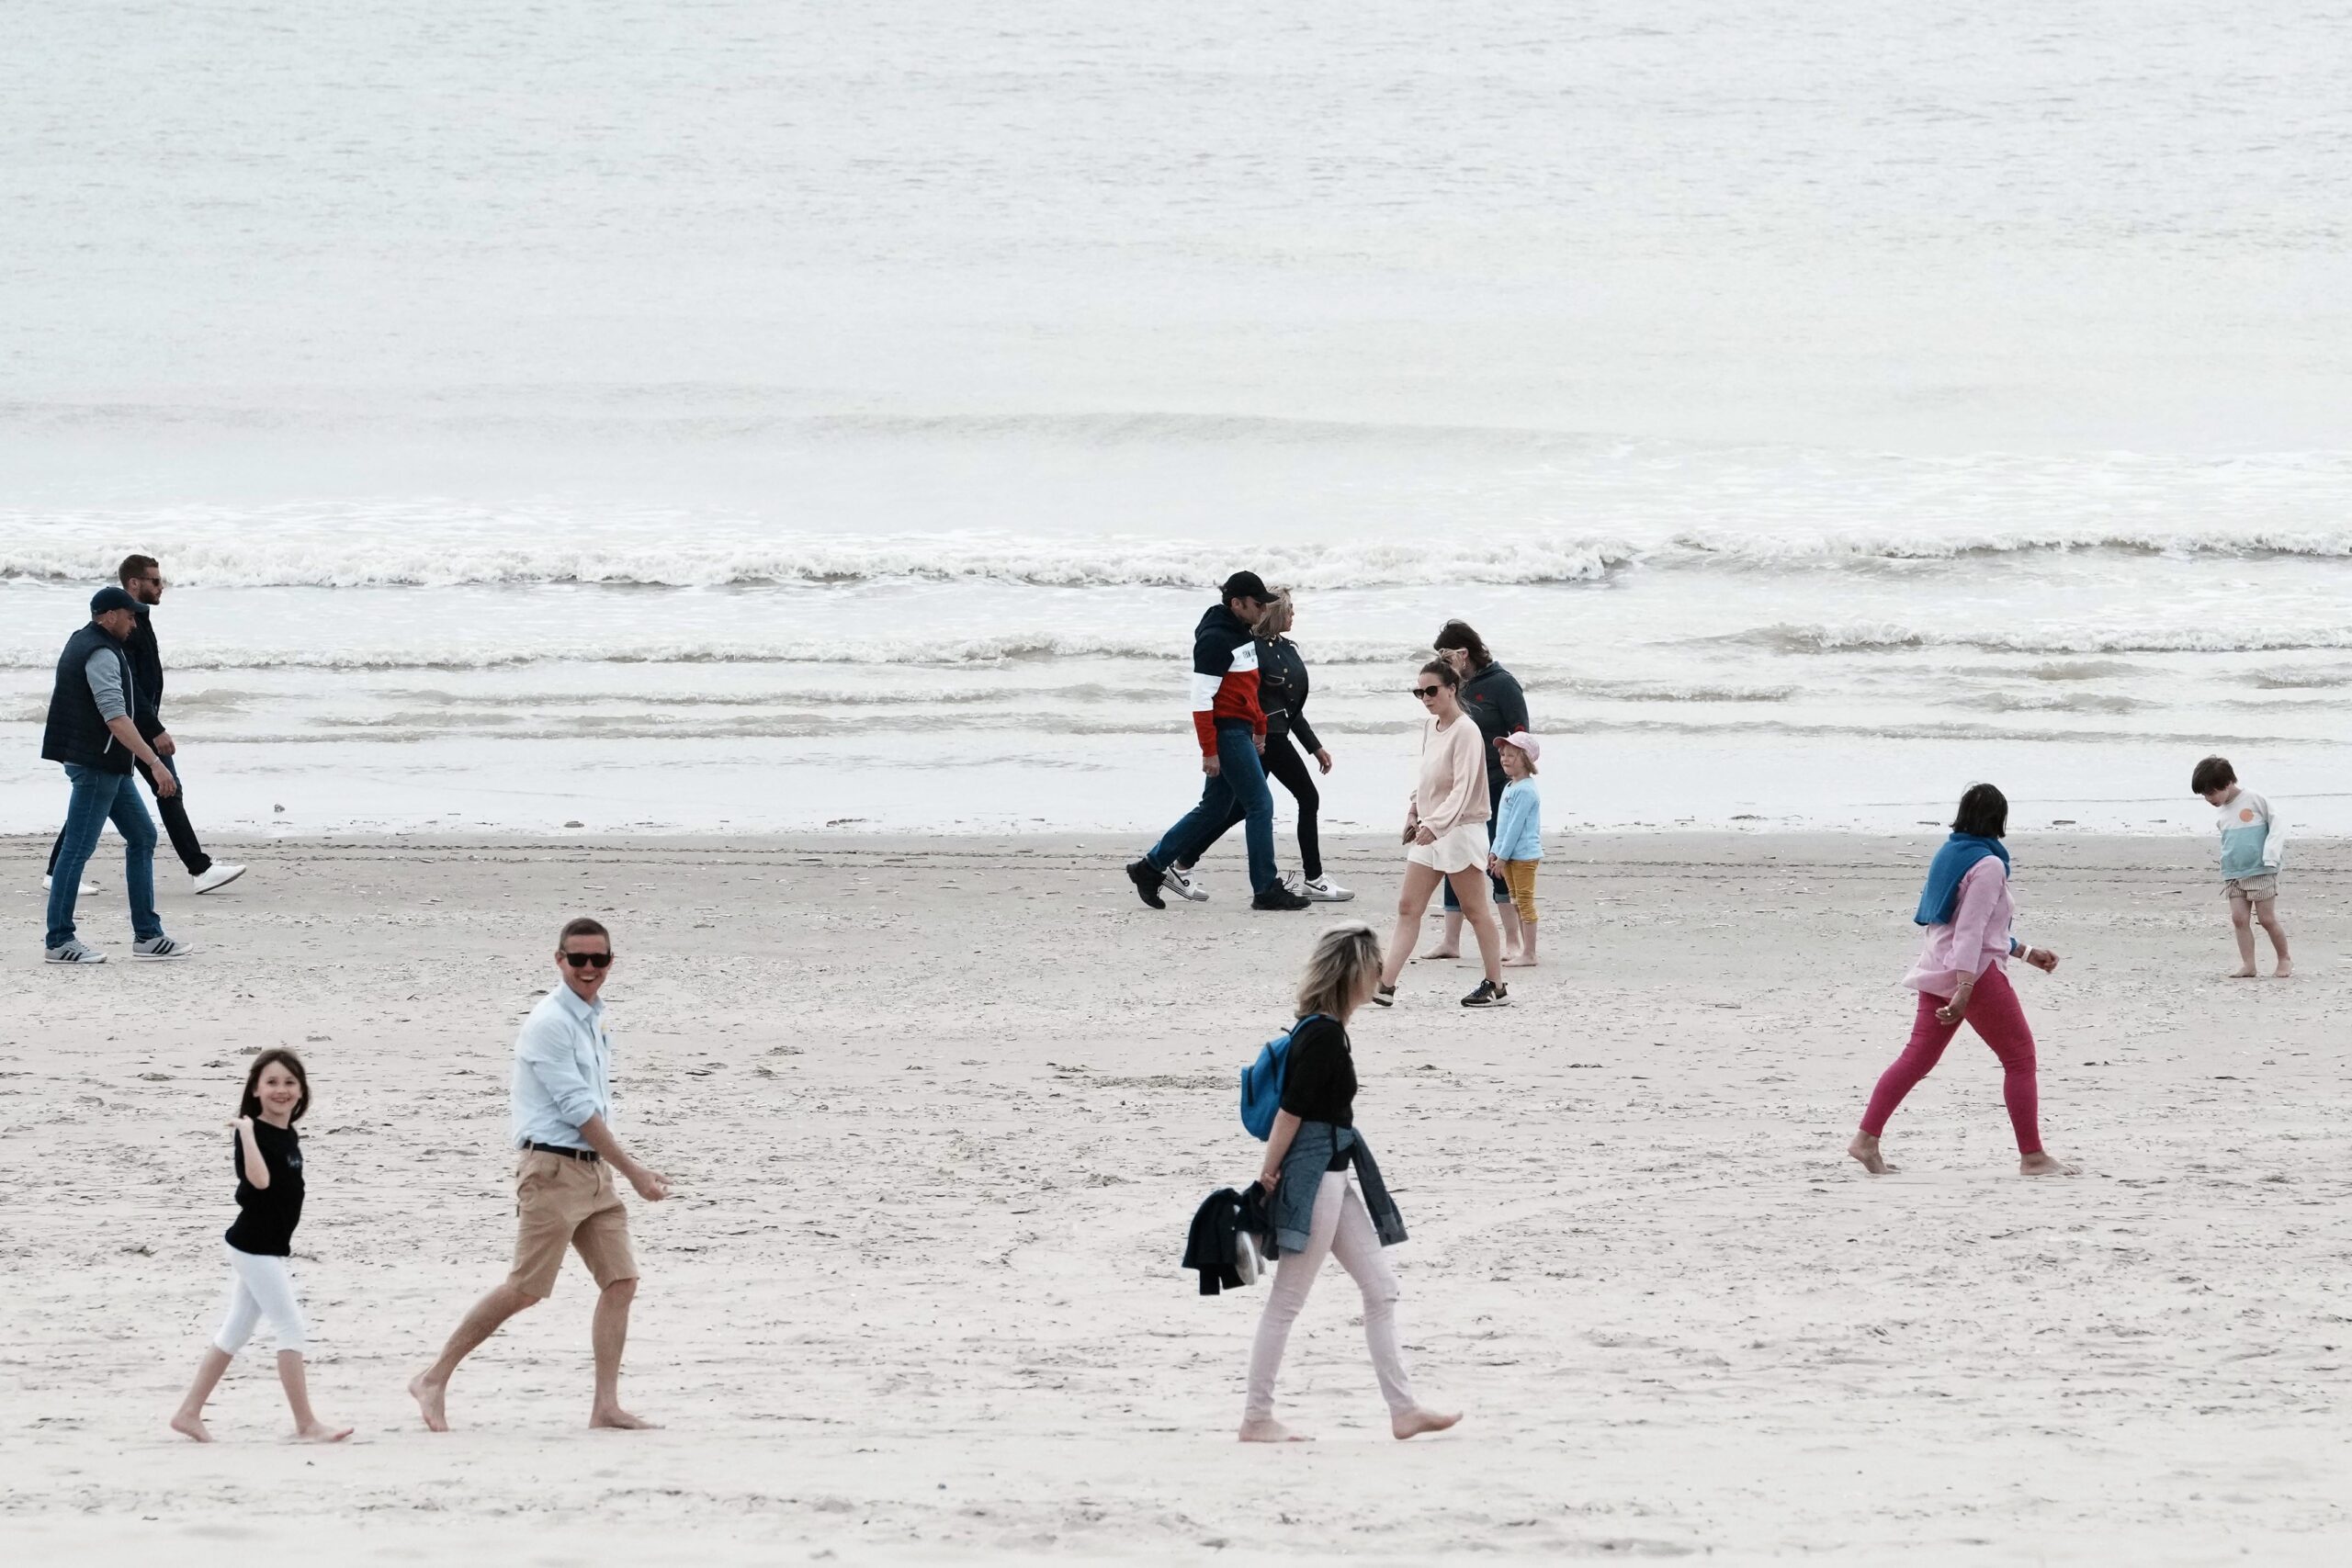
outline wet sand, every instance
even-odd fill
[[[2222,981],[2233,956],[2208,843],[2171,839],[2018,840],[2020,931],[2065,956],[2056,976],[2017,976],[2041,1044],[2047,1141],[2086,1170],[2068,1182],[2018,1179],[1992,1055],[1965,1033],[1888,1131],[1900,1175],[1871,1180],[1841,1156],[1870,1084],[1904,1039],[1920,844],[1838,836],[1664,836],[1555,850],[1542,885],[1547,958],[1504,1013],[1464,1013],[1472,966],[1416,964],[1397,1009],[1359,1021],[1360,1111],[1414,1235],[1396,1252],[1406,1341],[1424,1397],[1469,1416],[1442,1438],[1390,1441],[1344,1276],[1327,1271],[1292,1343],[1282,1414],[1319,1441],[1273,1452],[1231,1441],[1261,1289],[1206,1301],[1176,1266],[1199,1197],[1256,1168],[1235,1112],[1234,1070],[1284,1018],[1297,964],[1323,914],[1250,915],[1236,845],[1207,863],[1216,901],[1149,914],[1125,887],[1113,839],[889,840],[822,835],[757,842],[357,840],[253,846],[247,880],[199,901],[164,874],[166,923],[206,951],[184,965],[130,965],[114,864],[83,929],[119,961],[85,973],[39,964],[38,840],[6,840],[16,921],[0,1032],[0,1244],[10,1309],[0,1316],[0,1537],[22,1561],[249,1564],[259,1552],[330,1551],[347,1562],[1234,1562],[1465,1555],[2163,1563],[2340,1562],[2347,1534],[2346,1366],[2352,1328],[2341,968],[2352,845],[2299,840],[2283,901],[2302,973],[2290,983]],[[586,911],[613,923],[618,1130],[677,1183],[676,1200],[632,1213],[643,1273],[624,1394],[662,1433],[587,1433],[589,1281],[579,1269],[460,1371],[446,1438],[423,1432],[401,1385],[508,1261],[507,1054],[560,920]],[[284,1043],[304,1050],[317,1088],[296,1268],[311,1321],[313,1399],[359,1433],[339,1450],[294,1446],[263,1341],[229,1373],[200,1449],[164,1427],[220,1311],[230,1114],[245,1052]],[[1395,846],[1338,843],[1331,868],[1385,928]]]

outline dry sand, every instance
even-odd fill
[[[1397,1253],[1407,1341],[1425,1396],[1469,1414],[1444,1438],[1390,1441],[1343,1275],[1328,1271],[1292,1345],[1283,1414],[1320,1441],[1275,1452],[1231,1441],[1261,1289],[1207,1301],[1176,1268],[1193,1203],[1256,1166],[1235,1113],[1234,1069],[1277,1024],[1317,916],[1248,914],[1235,853],[1210,862],[1216,902],[1150,915],[1127,892],[1112,840],[273,844],[243,884],[199,901],[166,872],[166,921],[206,951],[187,964],[60,971],[38,964],[38,842],[16,840],[0,1080],[7,1313],[0,1322],[0,1543],[14,1562],[635,1562],[1170,1561],[1709,1554],[1712,1562],[2342,1562],[2352,1554],[2346,1126],[2341,971],[2352,848],[2300,842],[2285,897],[2303,973],[2292,982],[2228,983],[2224,912],[2204,841],[2020,840],[2021,930],[2066,955],[2057,976],[2018,976],[2041,1045],[2045,1128],[2080,1179],[2018,1179],[1991,1055],[1966,1034],[1889,1130],[1900,1176],[1871,1181],[1840,1156],[1870,1083],[1904,1038],[1920,845],[1836,837],[1659,837],[1555,854],[1544,875],[1549,960],[1497,1015],[1459,1010],[1471,969],[1408,970],[1402,1006],[1359,1022],[1360,1107],[1414,1235]],[[578,1269],[460,1372],[445,1438],[421,1431],[401,1385],[507,1260],[507,1052],[560,919],[586,909],[613,922],[619,1130],[678,1183],[678,1199],[632,1216],[645,1274],[624,1392],[662,1433],[587,1433],[589,1284]],[[247,1051],[300,1045],[317,1085],[297,1269],[312,1320],[317,1404],[360,1432],[340,1450],[295,1446],[262,1347],[230,1373],[201,1449],[164,1427],[220,1308],[229,1110]],[[1394,847],[1356,840],[1333,858],[1375,919],[1394,890]],[[121,955],[118,868],[84,931]]]

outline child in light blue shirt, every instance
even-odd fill
[[[1504,951],[1500,963],[1509,966],[1532,966],[1537,962],[1537,911],[1534,899],[1535,875],[1542,857],[1539,791],[1534,778],[1541,747],[1537,737],[1522,731],[1505,736],[1498,743],[1503,771],[1510,781],[1503,790],[1496,818],[1489,871],[1503,879],[1510,897],[1499,908]]]
[[[2276,957],[2274,976],[2284,978],[2292,973],[2286,935],[2275,909],[2286,832],[2267,800],[2240,784],[2230,762],[2214,755],[2199,762],[2192,775],[2192,791],[2220,810],[2221,865],[2241,963],[2229,977],[2250,978],[2258,975],[2252,925],[2258,922],[2270,938]]]

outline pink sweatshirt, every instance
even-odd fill
[[[1486,822],[1490,814],[1482,735],[1476,723],[1464,713],[1442,731],[1433,718],[1425,721],[1417,785],[1408,803],[1414,818],[1441,837],[1460,824]]]
[[[1906,987],[1934,997],[1949,998],[1962,981],[1979,978],[1989,967],[2005,967],[2009,953],[2014,910],[2006,867],[1996,856],[1986,855],[1962,878],[1954,918],[1949,924],[1928,926],[1921,953],[1903,982]]]

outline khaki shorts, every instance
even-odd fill
[[[2225,880],[2225,895],[2233,900],[2241,897],[2251,904],[2273,899],[2277,897],[2278,877],[2276,872]]]
[[[1511,901],[1521,921],[1526,924],[1535,924],[1538,920],[1534,894],[1539,861],[1502,861],[1503,876]]]
[[[543,1299],[552,1294],[567,1246],[576,1249],[599,1288],[639,1276],[628,1238],[627,1214],[609,1165],[602,1161],[585,1161],[537,1150],[522,1150],[515,1168],[518,1225],[514,1263],[507,1281],[526,1294]]]

